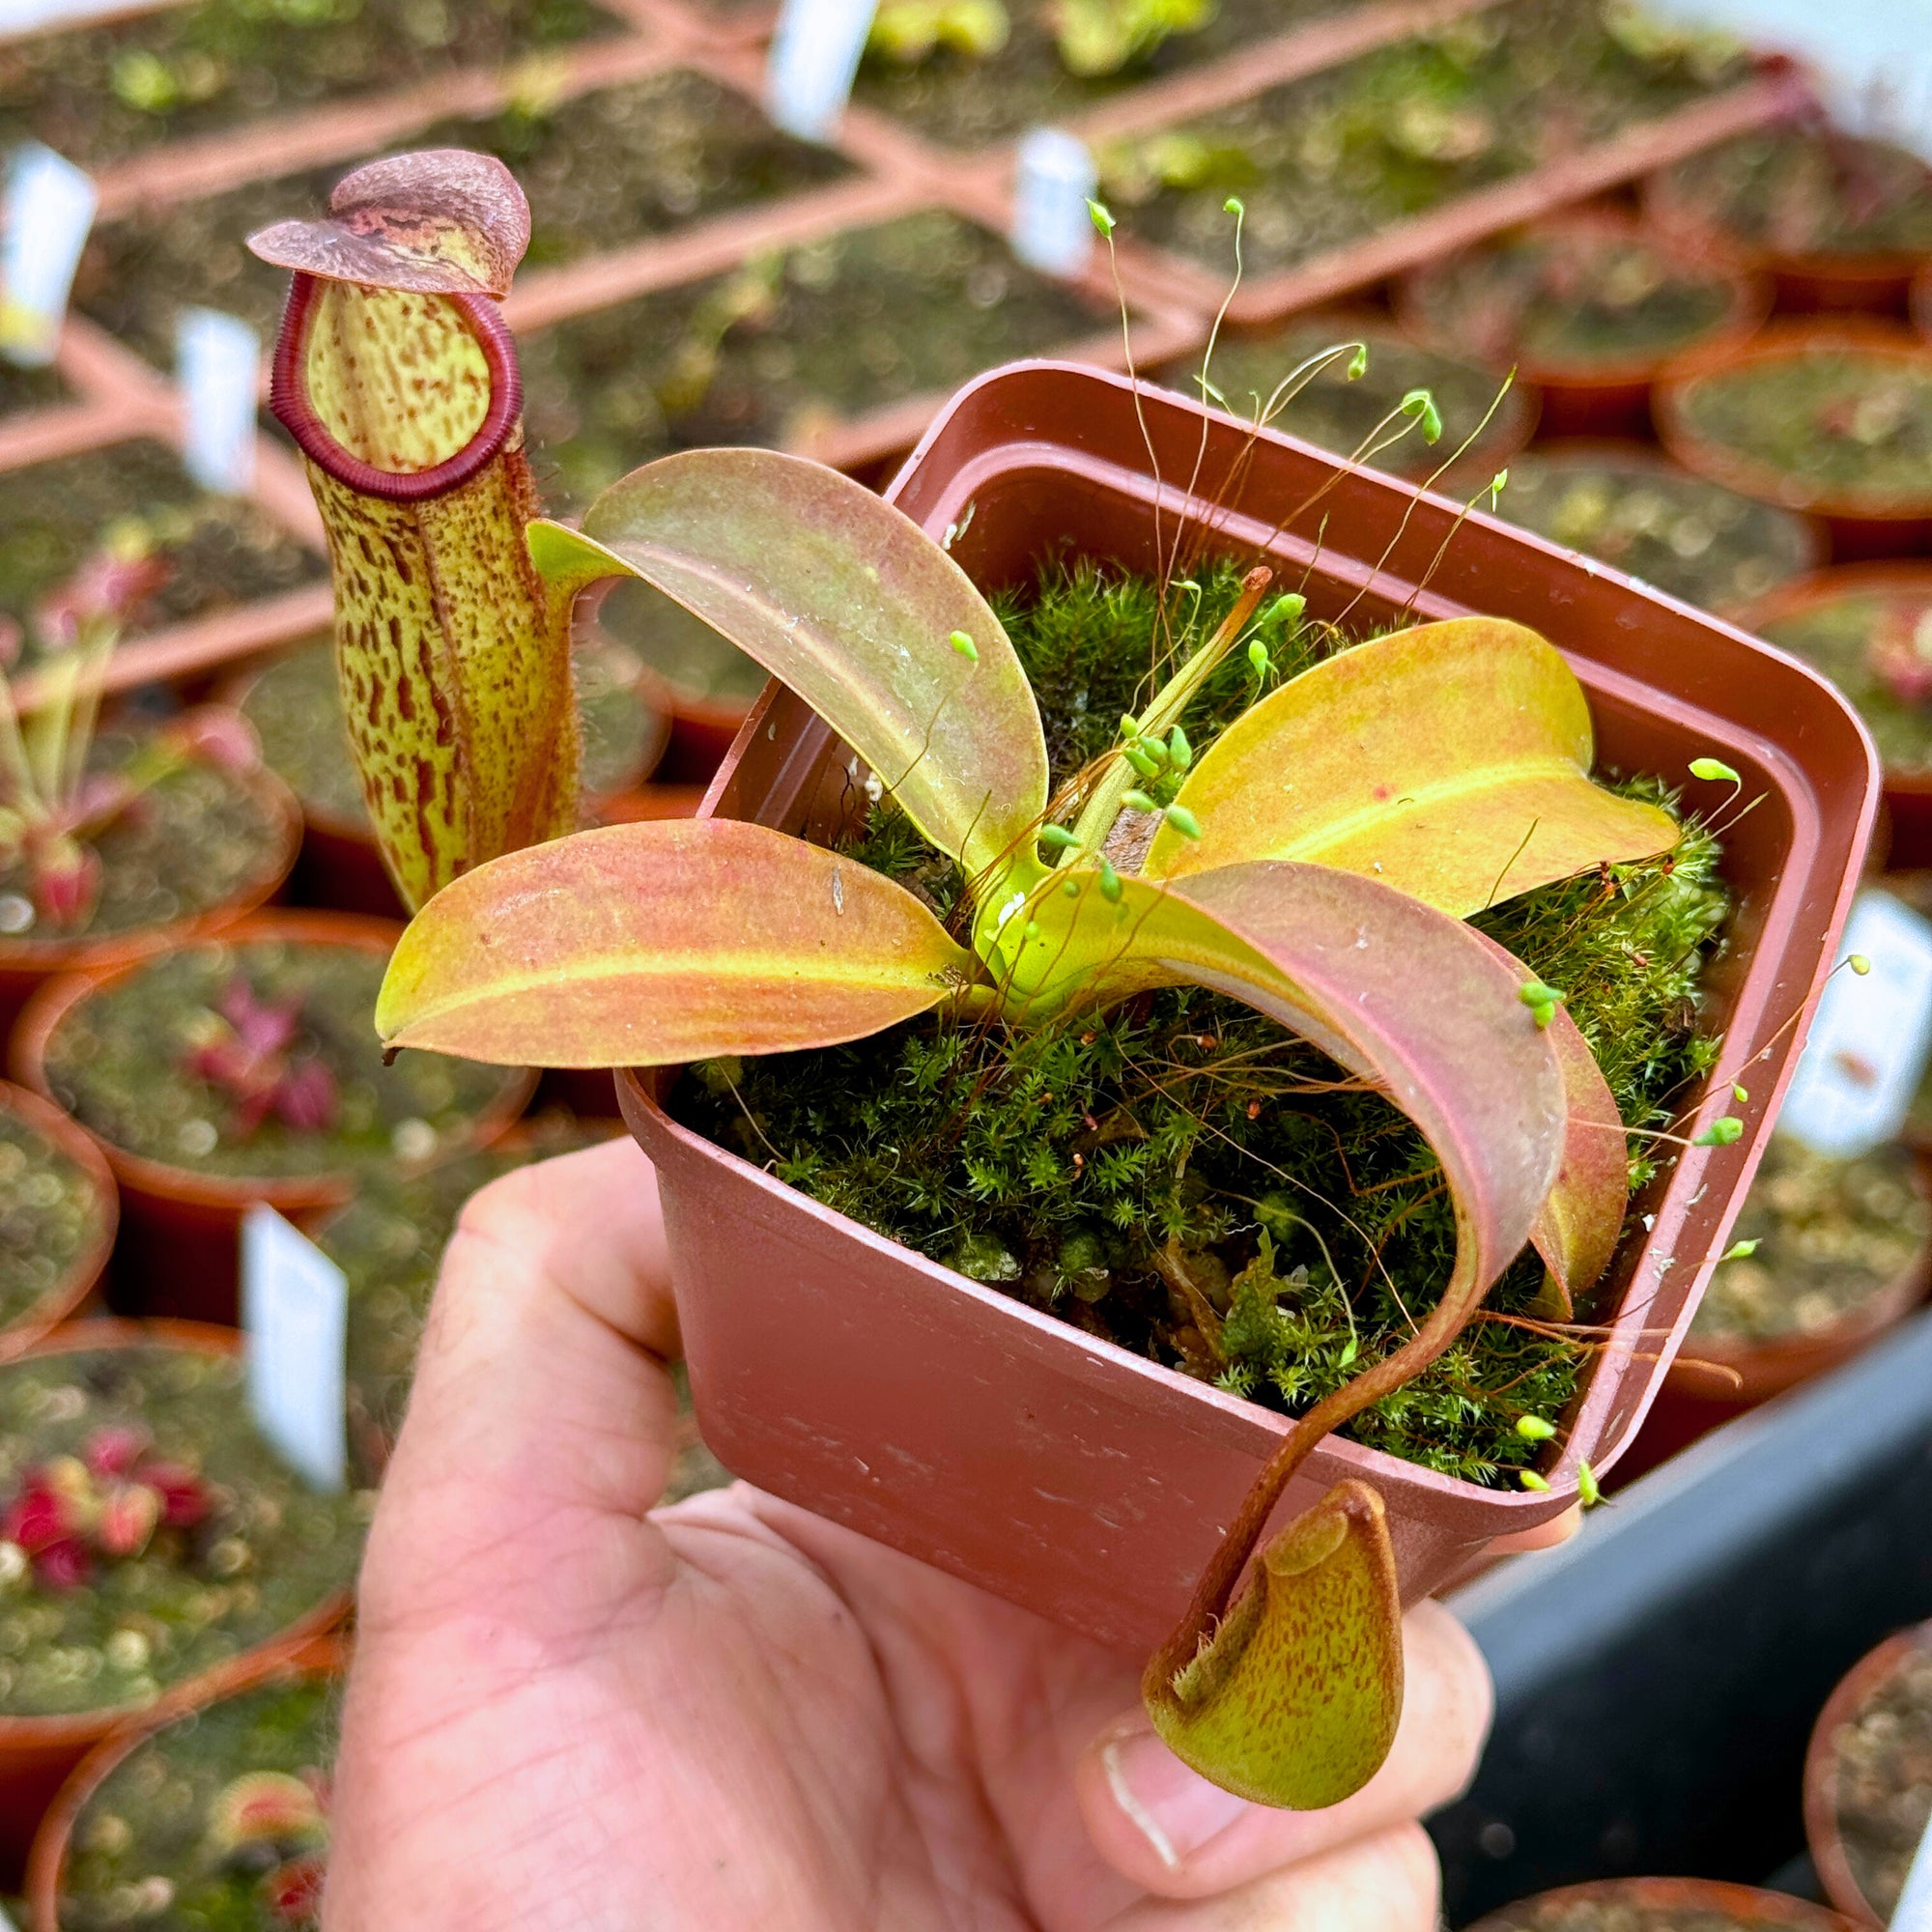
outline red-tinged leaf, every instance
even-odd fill
[[[1180,1670],[1150,1669],[1142,1691],[1155,1729],[1177,1755],[1226,1789],[1256,1803],[1307,1810],[1334,1804],[1362,1787],[1385,1759],[1400,1719],[1404,1682],[1400,1595],[1381,1498],[1363,1483],[1347,1480],[1264,1546],[1245,1588]]]
[[[450,884],[417,915],[397,946],[377,1006],[377,1029],[390,1045],[423,1047],[496,1064],[563,1066],[648,1065],[827,1045],[868,1035],[933,1007],[967,982],[974,964],[912,893],[855,862],[754,824],[720,819],[646,821],[590,831],[501,858]]]
[[[1605,861],[1628,862],[1669,849],[1680,836],[1675,820],[1656,807],[1619,798],[1589,781],[1594,735],[1585,694],[1556,650],[1537,634],[1508,620],[1471,617],[1416,627],[1345,650],[1284,686],[1239,718],[1203,755],[1176,799],[1199,824],[1198,840],[1164,825],[1147,855],[1146,876],[1178,878],[1257,859],[1292,859],[1367,873],[1460,917]]]
[[[808,461],[753,448],[681,452],[646,466],[606,491],[584,515],[582,534],[545,521],[532,525],[528,541],[539,570],[562,592],[610,575],[634,575],[663,590],[788,685],[868,764],[921,830],[976,876],[1024,846],[1047,801],[1047,767],[1041,724],[1025,672],[990,607],[956,564],[904,515],[851,479]],[[971,655],[954,646],[954,635],[971,640]]]

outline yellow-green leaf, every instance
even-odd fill
[[[973,963],[912,893],[857,863],[755,824],[719,819],[648,821],[590,831],[501,858],[456,880],[418,913],[397,946],[377,1006],[377,1029],[390,1046],[429,1048],[489,1063],[572,1067],[656,1065],[823,1046],[868,1035],[933,1007],[968,981]]]
[[[624,573],[649,582],[694,612],[798,693],[872,769],[923,832],[977,876],[1025,845],[1046,804],[1047,765],[1041,725],[1025,671],[991,609],[960,568],[904,515],[851,479],[802,459],[752,448],[682,452],[643,467],[605,492],[584,515],[582,535],[551,522],[533,525],[529,542],[539,569],[557,587],[573,590],[600,577]]]
[[[1255,859],[1293,859],[1361,871],[1460,917],[1599,863],[1633,861],[1669,848],[1679,836],[1675,820],[1656,807],[1618,798],[1589,781],[1594,736],[1585,694],[1553,646],[1525,627],[1499,619],[1471,617],[1420,626],[1353,647],[1303,673],[1239,718],[1200,759],[1177,798],[1201,828],[1199,840],[1163,827],[1143,867],[1149,877],[1179,877]]]
[[[1179,1672],[1151,1666],[1142,1689],[1154,1728],[1177,1755],[1223,1787],[1252,1802],[1302,1810],[1330,1806],[1362,1787],[1385,1759],[1400,1719],[1404,1680],[1400,1601],[1394,1560],[1380,1497],[1363,1483],[1346,1480],[1264,1546],[1246,1587]]]

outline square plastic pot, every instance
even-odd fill
[[[1385,1498],[1406,1601],[1455,1579],[1494,1536],[1533,1526],[1575,1500],[1577,1458],[1607,1467],[1640,1423],[1724,1241],[1833,950],[1877,809],[1877,767],[1862,725],[1820,677],[1739,632],[1520,531],[1458,507],[1285,438],[1252,431],[1184,398],[1066,364],[1022,363],[984,377],[956,395],[893,485],[892,497],[988,589],[1029,582],[1044,558],[1072,552],[1149,571],[1178,541],[1272,560],[1319,616],[1377,622],[1489,611],[1536,626],[1564,649],[1593,702],[1601,771],[1661,773],[1691,783],[1693,805],[1714,810],[1729,789],[1688,781],[1690,760],[1712,754],[1737,769],[1750,809],[1725,836],[1725,873],[1738,901],[1710,983],[1713,1024],[1727,1037],[1719,1067],[1684,1107],[1686,1132],[1735,1110],[1747,1123],[1736,1146],[1683,1150],[1637,1204],[1647,1230],[1624,1246],[1605,1305],[1618,1310],[1574,1405],[1547,1494],[1485,1490],[1341,1439],[1326,1442],[1281,1503],[1285,1518],[1346,1474],[1369,1480]],[[624,1073],[618,1091],[631,1127],[659,1171],[693,1395],[705,1440],[740,1476],[1102,1641],[1141,1651],[1166,1634],[1251,1481],[1289,1425],[1282,1416],[1104,1343],[876,1236],[675,1123],[659,1103],[674,1075]],[[848,753],[794,696],[774,685],[753,712],[705,802],[708,811],[822,835],[847,783]]]

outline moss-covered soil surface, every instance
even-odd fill
[[[987,367],[1094,334],[1109,323],[1067,290],[1019,265],[1002,239],[948,213],[924,212],[753,261],[734,272],[649,295],[543,329],[522,344],[526,427],[539,484],[553,502],[576,508],[632,468],[674,447],[795,441],[811,430],[926,392],[943,394]]]
[[[1834,1800],[1846,1858],[1859,1889],[1881,1920],[1891,1919],[1907,1872],[1932,1813],[1932,1653],[1916,1648],[1834,1735],[1838,1763]]]
[[[1488,476],[1507,452],[1520,446],[1532,425],[1535,404],[1519,384],[1505,389],[1495,372],[1409,342],[1391,328],[1346,318],[1309,320],[1266,336],[1229,338],[1216,345],[1205,375],[1225,408],[1248,421],[1260,418],[1294,370],[1337,344],[1357,340],[1369,350],[1362,376],[1350,380],[1350,353],[1326,360],[1264,417],[1269,426],[1348,457],[1362,450],[1374,468],[1416,479],[1433,473],[1467,443],[1465,462]],[[1399,413],[1404,398],[1417,388],[1429,389],[1441,415],[1442,435],[1435,445],[1425,443],[1417,419]],[[1192,397],[1204,394],[1199,358],[1165,368],[1159,380]]]
[[[1833,254],[1932,253],[1932,171],[1913,154],[1885,144],[1859,140],[1837,131],[1782,128],[1746,134],[1678,164],[1667,176],[1671,198],[1740,241],[1785,255]]]
[[[410,138],[408,148],[459,147],[497,156],[512,168],[531,204],[532,231],[526,269],[562,265],[592,252],[622,247],[688,223],[833,180],[850,170],[837,155],[781,134],[749,99],[696,72],[675,71],[566,100],[534,93],[526,104],[487,117],[442,121]],[[289,274],[247,254],[246,236],[272,221],[324,211],[330,188],[354,164],[347,160],[160,210],[140,210],[96,230],[76,278],[75,302],[94,320],[161,362],[173,360],[177,318],[185,304],[212,305],[242,316],[271,340],[287,290]]]
[[[158,956],[71,1008],[47,1043],[47,1075],[56,1099],[96,1134],[131,1153],[208,1175],[255,1179],[364,1171],[396,1163],[416,1167],[464,1146],[477,1117],[522,1078],[517,1072],[436,1055],[409,1054],[385,1069],[372,1018],[384,957],[345,945],[258,939],[183,949]],[[265,1009],[280,1009],[296,1016],[292,1037],[254,1079],[223,1070]],[[269,1078],[280,1082],[264,1117],[251,1126],[250,1098]],[[332,1105],[314,1102],[320,1075],[333,1091]]]
[[[355,1577],[371,1498],[364,1492],[318,1494],[281,1462],[249,1419],[241,1359],[145,1346],[33,1357],[0,1369],[0,1488],[13,1536],[0,1545],[0,1715],[42,1716],[138,1705],[283,1631]],[[99,1495],[120,1483],[142,1488],[151,1473],[168,1492],[167,1507],[129,1554],[109,1554],[94,1530],[69,1537],[82,1551],[72,1567],[23,1548],[42,1539],[14,1506],[31,1492]]]
[[[399,89],[463,69],[494,67],[620,30],[619,21],[585,0],[198,0],[115,24],[44,34],[0,47],[0,149],[33,136],[94,172],[160,143],[272,118],[362,93]],[[545,85],[541,65],[530,67],[526,84],[533,90]]]
[[[1932,582],[1921,590],[1852,590],[1760,626],[1760,634],[1769,641],[1806,660],[1831,678],[1858,707],[1888,768],[1919,771],[1932,766]]]
[[[1222,270],[1233,266],[1233,221],[1223,205],[1232,193],[1245,201],[1244,260],[1250,274],[1286,269],[1478,188],[1521,176],[1541,164],[1701,98],[1745,71],[1741,64],[1713,71],[1695,60],[1639,57],[1607,30],[1598,0],[1514,0],[1167,130],[1112,143],[1101,152],[1103,191],[1132,233]]]
[[[284,855],[282,827],[269,815],[260,793],[239,777],[211,762],[195,761],[176,766],[86,841],[101,863],[97,896],[86,922],[76,926],[51,926],[38,919],[28,868],[17,857],[0,865],[0,932],[11,949],[58,946],[163,926],[259,893]],[[118,770],[139,753],[140,737],[117,730],[104,733],[92,748],[91,764],[99,771]]]
[[[56,1144],[0,1098],[0,1332],[28,1315],[55,1289],[65,1284],[77,1261],[99,1240],[107,1208],[92,1176]]]
[[[1026,1035],[1005,1036],[939,1016],[839,1048],[699,1065],[674,1092],[673,1107],[696,1127],[808,1194],[937,1260],[1122,1347],[1278,1408],[1300,1410],[1406,1335],[1449,1277],[1454,1219],[1427,1143],[1386,1100],[1351,1087],[1322,1056],[1236,1002],[1183,988]],[[1714,840],[1693,824],[1672,858],[1539,889],[1476,922],[1550,983],[1562,986],[1632,1128],[1658,1128],[1715,1047],[1697,1032],[1697,982],[1726,909]],[[1569,1336],[1528,1317],[1541,1288],[1542,1266],[1528,1255],[1510,1269],[1463,1338],[1433,1370],[1352,1424],[1357,1440],[1477,1483],[1497,1483],[1537,1455],[1514,1425],[1526,1412],[1555,1418],[1575,1387],[1585,1353]],[[1138,708],[1159,611],[1151,585],[1086,571],[1050,571],[1033,595],[1001,610],[1040,702],[1056,783],[1110,745],[1122,712]],[[854,844],[857,855],[951,910],[958,877],[889,810]],[[1216,674],[1186,723],[1202,744],[1256,696],[1256,678],[1238,654]],[[1311,625],[1272,639],[1274,675],[1293,675],[1329,649],[1333,636]],[[1223,565],[1208,573],[1187,629],[1205,637],[1235,598],[1237,573]],[[1634,1178],[1651,1173],[1650,1142],[1632,1146]]]
[[[332,640],[327,636],[308,641],[268,666],[246,690],[241,708],[258,732],[267,764],[287,782],[306,810],[354,826],[367,823],[362,792],[343,722]],[[577,683],[582,738],[582,789],[593,800],[639,782],[660,735],[658,720],[638,691],[639,666],[618,647],[577,652]]]
[[[479,1187],[527,1161],[545,1159],[602,1139],[613,1128],[561,1118],[534,1119],[518,1131],[517,1145],[465,1157],[410,1179],[373,1174],[350,1205],[329,1218],[318,1235],[319,1243],[343,1268],[349,1279],[348,1370],[351,1439],[364,1468],[379,1470],[400,1428],[439,1266],[462,1207]],[[663,1500],[669,1502],[731,1480],[698,1437],[680,1372],[679,1453]]]
[[[1904,356],[1861,352],[1856,346],[1822,343],[1806,351],[1715,372],[1685,385],[1680,394],[1684,424],[1698,438],[1761,471],[1782,500],[1801,507],[1823,499],[1881,511],[1900,507],[1932,506],[1932,355]]]
[[[1638,236],[1583,228],[1528,231],[1455,256],[1418,278],[1411,288],[1417,316],[1432,340],[1505,368],[1517,360],[1565,372],[1654,362],[1696,345],[1735,317],[1735,284],[1724,270],[1677,258]]]
[[[71,400],[71,395],[57,372],[50,368],[22,368],[0,357],[0,417]]]
[[[1063,56],[1043,0],[1009,0],[1009,36],[998,51],[979,54],[940,45],[917,59],[894,56],[877,31],[854,89],[854,100],[900,119],[924,139],[966,150],[1015,136],[1036,126],[1061,124],[1122,91],[1229,54],[1268,36],[1348,10],[1353,0],[1227,0],[1198,9],[1200,23],[1170,35],[1110,74],[1074,74]]]
[[[170,577],[148,605],[143,629],[156,629],[323,580],[327,564],[248,503],[200,491],[163,444],[143,439],[0,473],[0,613],[21,623],[33,642],[35,610],[110,535],[138,534],[166,562]]]
[[[1637,454],[1529,451],[1511,460],[1508,480],[1493,513],[1562,545],[1580,551],[1670,594],[1717,611],[1728,611],[1804,571],[1816,557],[1808,527],[1801,518]],[[1466,488],[1479,488],[1484,478],[1479,470],[1469,471]],[[1486,496],[1477,507],[1492,508]]]
[[[339,1685],[325,1678],[279,1680],[206,1707],[143,1740],[106,1777],[75,1817],[58,1896],[60,1932],[290,1932],[314,1921],[303,1904],[326,1861],[329,1777],[339,1726]],[[249,1823],[238,1829],[236,1815],[242,1796],[256,1800]]]
[[[1887,1147],[1853,1161],[1828,1159],[1784,1137],[1773,1138],[1735,1229],[1739,1238],[1757,1241],[1756,1253],[1718,1264],[1692,1324],[1692,1337],[1749,1345],[1813,1334],[1845,1318],[1894,1283],[1919,1253],[1932,1227],[1932,1214],[1913,1184],[1913,1159],[1902,1148]]]

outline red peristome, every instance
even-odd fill
[[[383,470],[351,453],[330,434],[307,397],[303,373],[307,335],[322,279],[298,272],[292,282],[272,362],[269,408],[309,460],[334,479],[358,494],[393,501],[418,501],[445,495],[471,479],[497,456],[521,414],[523,391],[513,337],[495,301],[486,297],[456,294],[441,296],[463,316],[486,358],[491,380],[491,399],[484,420],[469,442],[457,454],[424,470],[407,473]]]

